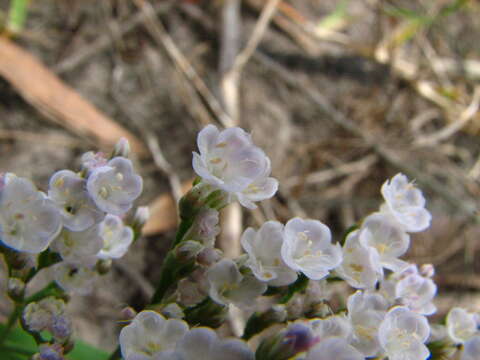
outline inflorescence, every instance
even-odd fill
[[[234,259],[225,258],[214,242],[220,232],[219,211],[236,200],[246,208],[255,209],[256,202],[273,197],[278,188],[278,181],[272,177],[270,160],[260,148],[254,145],[250,135],[240,128],[218,129],[210,124],[199,133],[197,141],[199,152],[193,152],[193,168],[198,176],[191,189],[179,202],[180,222],[177,235],[162,265],[161,274],[149,307],[137,314],[133,310],[119,337],[120,353],[124,360],[355,360],[374,359],[405,360],[445,359],[480,360],[480,316],[458,307],[451,309],[443,324],[430,324],[429,317],[437,311],[433,301],[438,289],[433,280],[434,268],[429,264],[418,266],[401,259],[409,249],[412,234],[426,230],[430,226],[431,216],[422,193],[404,174],[398,174],[383,184],[381,191],[384,201],[376,211],[352,226],[340,241],[333,241],[330,228],[318,220],[294,218],[285,222],[267,221],[259,229],[247,228],[241,237],[244,254]],[[148,216],[147,208],[138,208],[133,216],[125,216],[142,191],[142,180],[128,159],[128,142],[121,140],[110,157],[91,152],[83,155],[81,171],[60,170],[51,177],[47,194],[40,191],[29,180],[7,173],[0,179],[0,235],[9,272],[9,295],[15,303],[23,328],[33,336],[40,347],[35,357],[39,360],[62,359],[71,349],[72,326],[66,310],[67,294],[83,294],[91,289],[97,276],[106,272],[112,260],[123,256],[137,237]],[[214,330],[226,322],[232,305],[249,315],[240,338],[221,338]],[[25,298],[27,283],[43,268],[53,268],[53,282],[37,294]],[[332,301],[335,283],[347,284],[351,294],[340,301]],[[46,331],[52,335],[47,341],[41,335]]]

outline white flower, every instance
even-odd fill
[[[377,282],[383,275],[383,271],[380,263],[380,259],[378,253],[372,247],[363,245],[359,240],[360,230],[356,230],[349,233],[342,248],[343,252],[343,260],[339,267],[335,269],[336,273],[342,278],[351,286],[358,289],[373,288]]]
[[[382,266],[393,271],[400,271],[409,264],[397,258],[407,253],[410,243],[410,237],[400,225],[389,215],[382,213],[375,213],[365,218],[360,229],[359,240],[365,246],[373,247],[378,253]]]
[[[176,344],[188,330],[188,325],[183,321],[175,319],[170,319],[166,320],[163,316],[153,311],[141,311],[130,324],[122,329],[120,333],[119,339],[122,355],[124,360],[146,360],[155,359],[163,352],[175,349]]]
[[[61,218],[58,211],[52,202],[41,192],[37,191],[32,182],[24,178],[18,177],[12,174],[7,174],[4,178],[5,183],[0,196],[0,238],[3,243],[14,250],[32,253],[39,253],[45,250],[57,235],[61,228]]]
[[[474,313],[468,313],[465,309],[458,307],[453,307],[449,312],[446,318],[446,322],[447,330],[449,336],[455,343],[462,344],[475,335],[478,331],[478,327],[480,324],[480,318],[478,314]]]
[[[63,218],[63,225],[70,230],[75,231],[82,231],[101,221],[104,217],[104,213],[96,207],[86,191],[86,180],[81,177],[77,174],[69,170],[62,170],[57,172],[50,178],[48,196],[54,202]]]
[[[72,264],[64,262],[54,265],[54,276],[56,283],[66,291],[82,295],[87,294],[92,291],[97,274],[90,266],[85,266]]]
[[[402,304],[407,306],[411,310],[423,315],[430,315],[436,312],[436,308],[432,301],[436,294],[437,287],[433,281],[429,278],[424,277],[419,274],[416,265],[412,265],[397,276],[401,279],[396,283],[395,290],[395,297],[400,300]]]
[[[357,291],[348,298],[347,306],[348,316],[353,328],[353,335],[350,343],[367,357],[376,356],[380,349],[380,345],[378,335],[378,329],[387,312],[388,305],[388,301],[379,294]]]
[[[460,360],[479,360],[480,352],[480,335],[476,335],[465,342]]]
[[[100,251],[97,255],[98,258],[106,260],[107,259],[118,259],[125,255],[133,240],[134,236],[132,228],[125,226],[121,218],[114,215],[108,214],[100,225],[100,235],[102,239],[102,247]]]
[[[344,339],[348,339],[351,337],[353,329],[350,320],[343,313],[338,315],[333,315],[323,319],[314,319],[310,321],[310,325],[315,336],[322,340],[329,337],[339,337]]]
[[[332,245],[331,240],[331,233],[328,227],[319,221],[315,220],[305,220],[298,218],[294,218],[287,222],[284,229],[284,240],[281,250],[282,259],[291,269],[302,272],[311,279],[315,280],[319,280],[327,276],[331,270],[339,265],[342,260],[342,251],[339,244]]]
[[[179,356],[178,359],[183,360],[253,360],[255,357],[252,351],[245,342],[235,339],[223,340],[219,339],[217,335],[213,330],[206,328],[196,328],[187,332],[177,344],[176,348],[176,352]]]
[[[238,269],[237,265],[231,259],[223,259],[207,270],[207,278],[210,284],[209,295],[214,301],[220,304],[227,305],[230,301],[239,306],[251,306],[257,297],[264,293],[267,288],[266,284],[258,280],[252,275],[242,275]]]
[[[268,221],[262,225],[260,229],[256,231],[252,228],[246,229],[241,238],[241,244],[249,257],[246,264],[258,279],[265,282],[272,286],[284,286],[293,283],[297,278],[297,273],[286,265],[281,256],[281,250],[283,242],[283,225],[276,221]]]
[[[96,262],[95,255],[99,252],[103,245],[103,241],[99,232],[99,225],[95,225],[83,231],[74,232],[64,228],[56,239],[52,242],[51,247],[52,250],[58,252],[61,256],[63,260],[73,264],[79,264],[92,265]]]
[[[194,152],[192,164],[195,171],[202,179],[206,183],[210,184],[226,192],[239,201],[243,206],[253,209],[257,207],[253,202],[264,200],[272,197],[278,189],[278,181],[269,176],[271,171],[270,161],[263,151],[252,143],[251,136],[238,127],[230,128],[220,131],[214,125],[208,125],[198,133],[197,143],[200,154]]]
[[[345,339],[338,337],[330,337],[320,342],[308,351],[307,355],[305,360],[364,360],[364,356],[357,350],[353,347],[349,345]]]
[[[390,180],[388,180],[382,185],[381,192],[385,200],[386,204],[382,210],[388,212],[409,232],[419,232],[424,230],[430,226],[431,218],[431,214],[425,208],[425,199],[421,191],[415,187],[413,183],[410,183],[405,175],[399,173]]]
[[[379,332],[379,338],[381,346],[390,360],[424,360],[428,358],[430,354],[429,350],[424,344],[428,338],[430,333],[430,328],[427,319],[423,316],[411,311],[405,307],[393,307],[387,314],[385,318],[380,325]]]
[[[92,171],[87,180],[87,188],[88,192],[97,206],[103,211],[116,215],[122,215],[128,211],[132,206],[133,201],[141,194],[143,183],[141,177],[134,172],[131,161],[122,157],[116,157],[108,161],[107,165],[98,167]]]

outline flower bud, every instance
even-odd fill
[[[142,227],[143,227],[150,217],[150,211],[148,207],[149,206],[141,206],[136,209],[132,224],[132,228],[133,227],[135,231],[141,232]]]
[[[305,351],[318,342],[317,338],[313,336],[313,332],[308,326],[298,323],[294,323],[281,333],[265,338],[257,349],[256,355],[256,359],[269,360],[287,360],[300,353]]]
[[[131,150],[129,142],[126,138],[123,137],[119,139],[119,140],[115,145],[113,153],[112,158],[117,156],[128,157],[130,153]]]
[[[196,259],[199,264],[203,265],[208,267],[214,264],[220,260],[222,256],[222,254],[221,250],[214,248],[203,248],[198,254]]]
[[[42,344],[44,345],[40,345],[39,352],[37,359],[40,360],[63,360],[65,359],[63,355],[63,347],[57,344]]]
[[[8,295],[12,300],[16,301],[20,301],[24,297],[25,291],[25,283],[21,280],[17,278],[9,278],[7,287]]]
[[[202,244],[196,241],[188,240],[181,243],[177,245],[175,249],[175,253],[176,259],[180,262],[185,263],[190,261],[196,258],[200,251],[204,248]]]
[[[107,274],[110,270],[112,266],[112,260],[110,259],[104,259],[106,260],[101,260],[97,261],[96,265],[96,269],[99,274],[102,275],[103,275]]]

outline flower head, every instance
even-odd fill
[[[119,340],[123,359],[128,360],[145,360],[156,359],[163,352],[175,349],[176,344],[188,330],[188,325],[183,321],[175,319],[166,319],[161,315],[153,311],[141,311],[130,324],[121,330]]]
[[[87,182],[87,189],[95,204],[103,211],[116,215],[121,215],[128,211],[132,206],[133,201],[139,196],[142,190],[142,178],[134,172],[131,161],[122,157],[116,157],[108,161],[107,165],[98,167],[93,170],[89,176]]]
[[[108,214],[100,225],[100,235],[103,240],[102,243],[103,246],[97,256],[98,258],[106,260],[107,259],[117,259],[122,257],[127,251],[133,240],[134,235],[132,228],[125,226],[121,218],[114,215]]]
[[[82,295],[87,294],[92,290],[97,273],[89,266],[75,264],[64,262],[54,265],[54,278],[57,284],[65,290],[65,291],[75,293]]]
[[[380,325],[379,332],[379,338],[381,346],[390,360],[424,360],[429,357],[430,352],[424,344],[428,338],[430,333],[430,328],[427,319],[423,316],[413,312],[405,307],[394,307],[389,311]]]
[[[447,332],[450,337],[455,343],[462,344],[464,343],[472,337],[478,332],[478,328],[480,324],[480,316],[475,313],[468,313],[465,309],[458,307],[453,307],[449,312],[446,319]]]
[[[307,352],[306,360],[364,360],[364,356],[360,352],[350,345],[349,345],[345,339],[338,337],[330,337],[320,342]]]
[[[237,127],[226,129],[220,132],[214,125],[208,125],[198,135],[197,142],[200,153],[194,152],[192,165],[196,173],[201,177],[204,182],[209,184],[228,193],[233,199],[237,199],[244,206],[248,208],[256,208],[255,202],[270,198],[274,195],[278,187],[278,181],[269,176],[271,171],[270,160],[261,149],[254,145],[249,134]]]
[[[363,245],[359,240],[360,230],[356,230],[348,234],[347,238],[343,247],[343,261],[335,270],[339,276],[347,281],[351,287],[360,289],[367,288],[373,288],[378,281],[383,275],[383,271],[381,266],[379,254],[371,247]]]
[[[210,285],[209,296],[217,303],[225,305],[231,302],[239,306],[248,306],[252,305],[257,297],[264,293],[267,287],[265,283],[258,280],[253,275],[242,275],[237,266],[231,259],[223,259],[208,269],[206,276]]]
[[[101,221],[104,217],[104,213],[96,207],[86,191],[86,181],[77,174],[69,170],[62,170],[55,173],[50,179],[48,195],[50,199],[54,202],[62,216],[64,226],[68,229],[74,231],[82,231]]]
[[[61,218],[59,212],[52,202],[41,192],[37,191],[32,182],[24,178],[18,177],[12,174],[5,175],[5,185],[1,191],[0,202],[0,238],[4,244],[16,250],[31,253],[39,253],[45,250],[56,236],[61,228]]]
[[[319,280],[327,276],[331,270],[339,265],[342,260],[342,251],[339,244],[333,245],[331,242],[331,233],[328,227],[319,221],[315,220],[305,220],[298,218],[294,218],[287,222],[284,231],[284,240],[281,250],[281,254],[284,262],[293,270],[302,272],[311,279],[315,280]]]
[[[430,226],[431,218],[431,214],[425,208],[425,199],[421,191],[415,187],[413,183],[409,182],[406,176],[399,173],[390,180],[385,182],[382,186],[381,191],[386,203],[382,210],[389,213],[409,232],[419,232],[424,230]]]
[[[59,253],[64,261],[74,264],[94,264],[96,261],[95,255],[102,249],[103,241],[99,231],[99,225],[95,225],[83,231],[71,231],[65,228],[61,232],[51,245],[51,249]]]
[[[410,238],[401,225],[398,224],[390,215],[382,213],[374,213],[364,219],[359,235],[359,241],[365,246],[371,247],[375,249],[383,267],[393,271],[398,271],[403,269],[408,264],[398,258],[406,253],[410,244]]]
[[[252,228],[246,229],[242,236],[241,241],[242,246],[247,253],[249,257],[246,264],[252,271],[255,276],[260,280],[266,282],[271,286],[284,286],[293,283],[297,278],[297,273],[286,265],[281,256],[281,250],[284,238],[283,233],[283,225],[276,221],[268,221],[262,225],[260,229],[256,231]]]

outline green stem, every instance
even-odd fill
[[[15,307],[13,311],[10,315],[8,319],[7,323],[3,331],[0,335],[0,346],[3,346],[3,344],[7,338],[21,314],[23,309],[23,304],[21,303],[15,303]]]
[[[9,352],[13,352],[30,357],[30,356],[34,355],[34,352],[26,350],[17,346],[13,345],[9,345],[3,344],[4,345],[0,345],[0,352],[3,350]]]
[[[46,286],[42,289],[32,295],[25,300],[25,304],[28,304],[32,302],[37,302],[47,297],[52,296],[57,296],[64,291],[60,288],[58,286],[55,282],[51,282]]]

